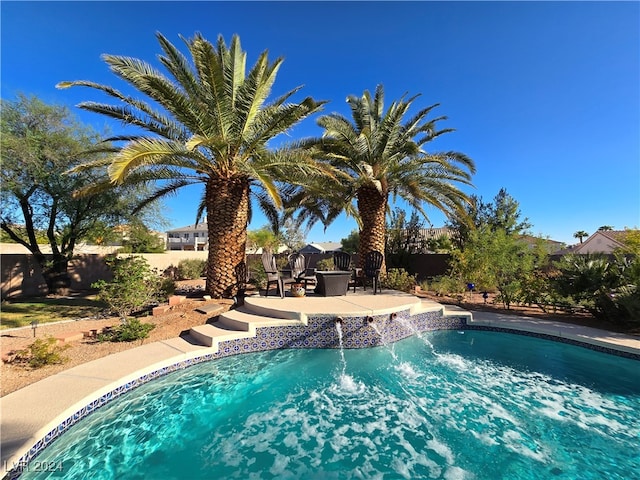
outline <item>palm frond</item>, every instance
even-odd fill
[[[191,152],[178,143],[159,139],[150,139],[142,138],[127,144],[122,148],[114,158],[109,168],[109,176],[114,183],[121,183],[130,172],[140,167],[159,164],[165,164],[184,167],[193,166],[191,159]]]

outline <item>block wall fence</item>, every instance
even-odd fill
[[[39,266],[31,254],[17,253],[0,254],[0,294],[2,299],[14,297],[23,297],[43,295],[47,293],[46,285]],[[69,265],[69,270],[72,290],[84,290],[89,289],[92,283],[101,279],[110,280],[110,272],[105,263],[106,254],[82,254],[74,256]],[[410,256],[408,273],[417,275],[419,280],[445,274],[448,267],[449,256],[442,254],[418,254]],[[190,259],[207,260],[208,251],[169,251],[158,254],[138,254],[146,259],[152,268],[162,272],[178,265],[181,260]],[[318,262],[323,259],[332,258],[332,254],[306,254],[308,268],[315,268]],[[246,258],[260,261],[260,255],[249,254]],[[392,256],[387,264],[389,268],[397,267]],[[358,256],[353,254],[354,263],[357,264]]]

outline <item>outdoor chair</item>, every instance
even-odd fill
[[[351,271],[351,255],[345,252],[339,251],[335,251],[333,254],[333,260],[334,266],[336,270],[345,271]]]
[[[249,280],[249,275],[247,265],[245,261],[241,261],[235,268],[236,282],[238,289],[237,295],[233,297],[234,303],[237,305],[243,305],[246,294],[246,290],[247,284]]]
[[[293,253],[287,257],[291,271],[291,277],[300,283],[303,283],[306,291],[308,283],[316,283],[315,269],[307,267],[304,255],[297,253]]]
[[[356,274],[357,270],[352,268],[351,267],[351,255],[348,253],[340,251],[335,251],[333,255],[333,260],[335,269],[341,271],[351,271],[351,277],[349,281],[349,287],[353,286],[353,290],[355,294],[357,284],[359,279]]]
[[[380,271],[384,257],[383,254],[377,251],[370,251],[365,255],[364,268],[364,275],[362,279],[363,289],[366,290],[367,279],[371,279],[373,284],[374,296],[380,289],[380,284],[379,277]]]
[[[265,251],[262,255],[262,261],[267,277],[267,282],[265,296],[269,295],[269,289],[272,284],[276,285],[280,294],[281,298],[285,298],[285,292],[284,288],[286,284],[296,283],[296,278],[286,278],[277,270],[276,259],[272,253]]]

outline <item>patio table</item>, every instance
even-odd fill
[[[349,282],[351,278],[351,272],[345,271],[317,271],[316,273],[318,282],[315,291],[317,293],[324,296],[339,296],[346,295],[347,293]]]

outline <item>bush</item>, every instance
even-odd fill
[[[98,341],[123,342],[128,342],[137,340],[147,338],[151,330],[155,329],[155,325],[148,323],[143,323],[138,319],[133,318],[131,319],[126,319],[121,325],[101,333],[98,337]]]
[[[28,364],[31,368],[40,368],[46,365],[61,364],[67,359],[60,354],[70,346],[68,345],[59,346],[55,338],[49,336],[44,339],[38,339],[26,349],[17,352],[11,362]]]
[[[600,255],[566,255],[554,264],[559,273],[554,279],[552,286],[560,295],[571,298],[575,304],[579,304],[585,308],[595,317],[602,320],[625,322],[638,321],[638,314],[640,306],[640,257],[627,257],[616,254],[613,259]]]
[[[319,260],[316,265],[316,270],[323,271],[331,271],[335,269],[334,263],[332,258],[327,258],[325,259]]]
[[[185,280],[189,280],[198,279],[204,276],[206,272],[206,260],[194,259],[186,259],[180,261],[177,267],[177,275],[179,279]]]
[[[392,269],[388,270],[386,275],[381,278],[381,282],[383,287],[395,290],[398,290],[411,293],[415,290],[416,280],[414,276],[409,274],[406,270],[402,268]]]
[[[162,277],[159,287],[158,302],[166,302],[170,296],[171,296],[175,293],[176,287],[175,281],[171,278],[167,277]]]
[[[247,266],[249,274],[249,283],[254,284],[258,288],[266,288],[267,278],[266,273],[263,266],[261,258],[254,257],[250,257],[247,262]]]
[[[161,290],[162,277],[151,270],[147,261],[142,257],[131,256],[124,258],[109,258],[106,263],[111,267],[114,279],[110,282],[101,280],[91,285],[99,290],[98,299],[107,304],[111,311],[115,312],[124,320],[131,314],[157,302],[162,295]]]
[[[464,293],[465,287],[461,282],[456,279],[449,276],[439,276],[428,283],[424,282],[421,284],[421,288],[426,291],[430,290],[435,292],[437,296],[452,295],[453,296]]]

